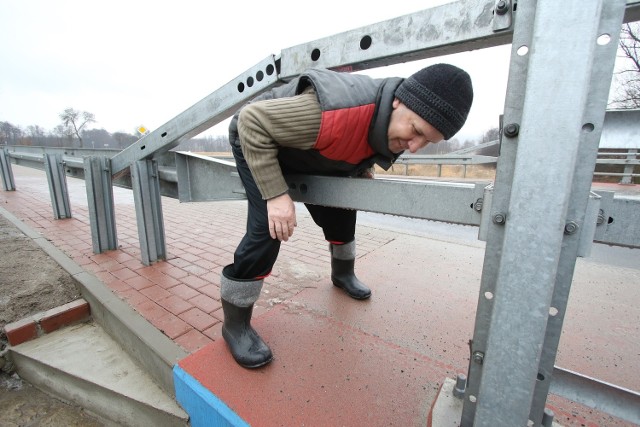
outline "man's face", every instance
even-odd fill
[[[411,110],[398,99],[393,100],[393,108],[388,129],[388,148],[393,153],[399,153],[406,150],[414,153],[428,144],[440,142],[444,139],[443,135],[429,123]]]

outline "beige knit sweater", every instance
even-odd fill
[[[263,199],[267,200],[285,193],[288,188],[278,161],[278,151],[280,147],[287,147],[305,150],[311,149],[315,144],[320,129],[321,117],[321,109],[314,91],[310,88],[302,94],[292,97],[258,101],[247,105],[241,111],[238,118],[238,132],[243,153]]]

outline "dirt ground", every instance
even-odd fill
[[[80,297],[75,280],[33,242],[4,217],[0,216],[0,354],[6,353],[7,340],[3,329],[6,324],[22,319],[30,315],[68,303]],[[87,414],[81,409],[64,403],[42,392],[25,382],[12,372],[11,364],[0,359],[0,425],[10,427],[24,426],[43,427],[96,427],[104,425]]]

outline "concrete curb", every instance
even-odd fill
[[[78,282],[82,296],[89,304],[94,321],[98,324],[140,364],[165,392],[175,398],[175,390],[173,380],[173,366],[180,360],[188,355],[185,351],[151,324],[126,303],[113,294],[105,284],[93,275],[86,271],[44,237],[33,230],[4,208],[0,207],[0,214],[31,239]]]

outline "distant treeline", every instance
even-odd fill
[[[7,122],[0,122],[0,145],[17,145],[78,148],[97,148],[123,149],[139,140],[142,135],[136,135],[120,132],[110,133],[103,129],[90,129],[81,131],[82,143],[78,138],[59,128],[51,132],[46,132],[37,126],[29,126],[24,130]],[[419,151],[419,154],[446,154],[458,150],[475,146],[482,143],[498,139],[498,128],[489,130],[476,139],[461,141],[455,138],[446,142],[437,144],[431,144]],[[205,135],[181,142],[177,150],[200,152],[230,152],[227,135]],[[498,146],[493,146],[474,153],[483,155],[498,156]]]
[[[51,147],[124,149],[140,139],[142,135],[137,135],[121,132],[110,133],[103,129],[90,129],[81,131],[82,141],[62,129],[58,128],[46,133],[40,126],[29,126],[24,130],[7,122],[0,122],[0,145],[18,145]],[[201,136],[180,143],[179,149],[187,151],[210,151],[223,152],[230,151],[227,136]]]

